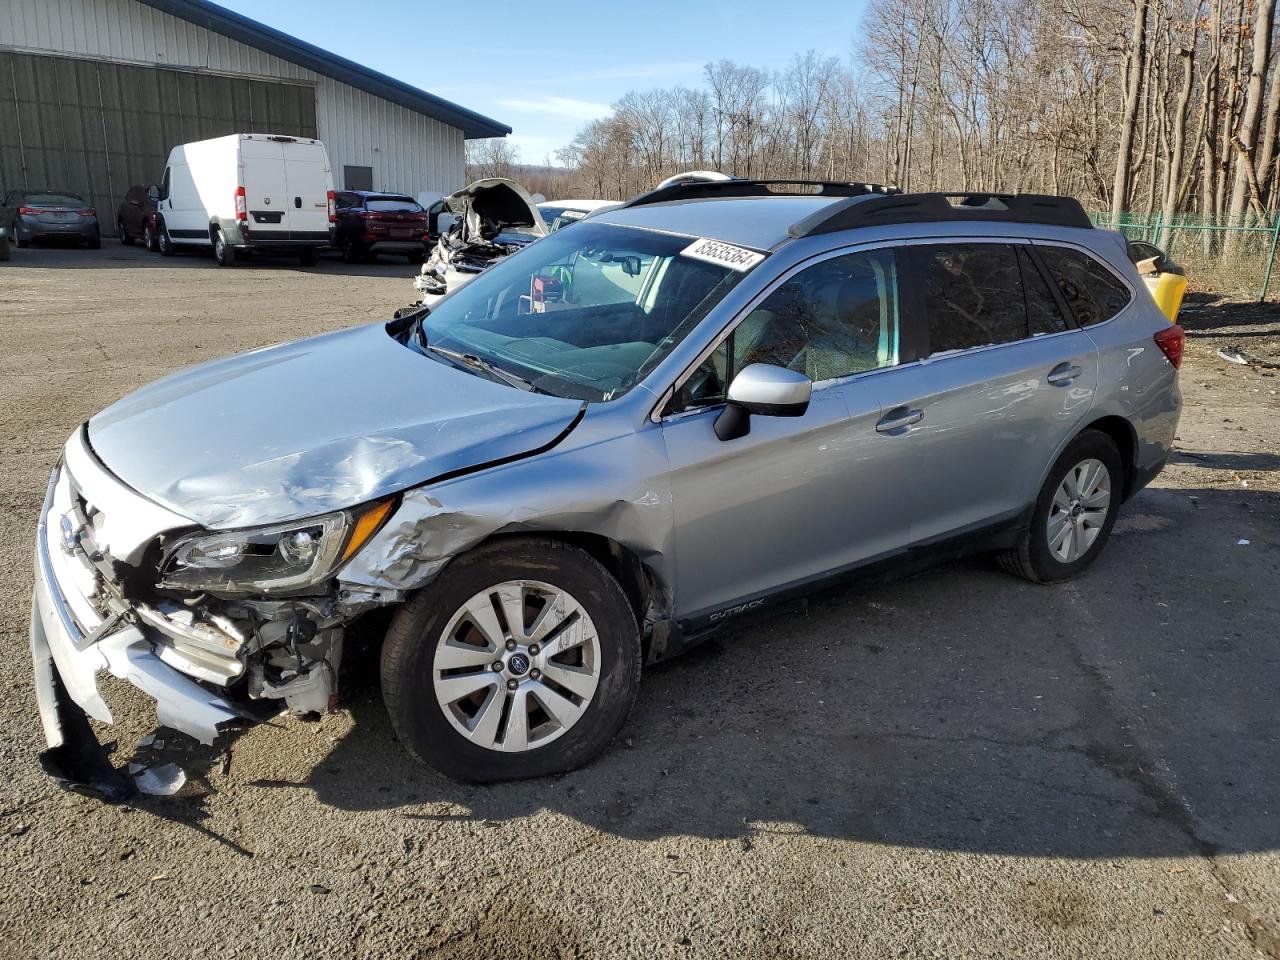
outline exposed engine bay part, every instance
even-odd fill
[[[436,299],[466,283],[493,263],[517,251],[530,242],[547,234],[547,227],[532,197],[515,182],[504,178],[487,178],[474,182],[446,199],[444,207],[458,219],[441,238],[413,282],[424,304],[433,304]]]

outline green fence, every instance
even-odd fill
[[[1280,216],[1272,224],[1252,213],[1234,217],[1217,217],[1194,214],[1178,214],[1166,220],[1161,214],[1122,213],[1117,218],[1108,213],[1097,212],[1090,215],[1096,225],[1120,230],[1129,239],[1153,244],[1184,269],[1192,290],[1209,291],[1229,297],[1267,299],[1280,235]]]

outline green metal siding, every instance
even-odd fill
[[[317,137],[316,94],[313,86],[69,58],[0,52],[0,195],[11,189],[44,187],[67,190],[84,196],[97,208],[104,235],[114,235],[115,210],[130,184],[159,182],[169,150],[177,144],[240,132]]]

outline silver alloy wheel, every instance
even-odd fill
[[[1105,524],[1111,501],[1111,476],[1107,466],[1098,459],[1089,458],[1069,469],[1055,493],[1048,516],[1046,533],[1050,551],[1059,562],[1070,564],[1081,558],[1092,547]]]
[[[226,249],[225,239],[220,230],[215,232],[215,256],[220,261],[225,259]]]
[[[500,752],[524,752],[550,743],[572,728],[591,704],[599,681],[601,657],[598,633],[587,611],[567,591],[539,581],[505,581],[474,595],[453,615],[438,641],[432,667],[433,690],[442,711],[457,731],[477,746]]]

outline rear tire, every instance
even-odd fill
[[[25,249],[30,247],[31,242],[30,238],[23,239],[19,233],[16,220],[10,231],[18,248]]]
[[[130,246],[134,245],[135,240],[128,232],[124,224],[122,219],[117,219],[117,230],[120,241],[123,245]]]
[[[1084,572],[1097,558],[1108,539],[1115,522],[1123,494],[1125,477],[1124,465],[1114,442],[1105,434],[1095,430],[1085,430],[1070,442],[1052,467],[1038,496],[1029,526],[1015,546],[997,554],[997,560],[1007,572],[1036,583],[1052,583],[1071,579]]]
[[[89,249],[101,249],[101,240],[100,236],[89,239],[86,244]]]
[[[421,252],[412,253],[406,254],[406,260],[411,264],[419,265],[423,263],[425,259],[425,253]]]
[[[214,229],[214,252],[217,263],[221,266],[233,266],[236,260],[236,252],[235,248],[228,244],[220,229]]]
[[[319,255],[316,248],[306,248],[299,253],[299,258],[300,262],[303,266],[310,267],[314,266],[318,263]]]
[[[493,541],[451,562],[433,583],[409,599],[396,613],[382,648],[381,673],[384,701],[398,737],[413,757],[447,776],[466,781],[487,782],[550,775],[579,767],[602,752],[626,721],[641,681],[641,644],[636,618],[618,582],[586,551],[555,541],[514,538]],[[499,588],[519,590],[514,607],[526,621],[514,627],[499,622],[492,607]],[[562,628],[548,631],[537,646],[539,616],[555,610]],[[475,686],[468,700],[443,685],[462,678]],[[556,681],[562,676],[577,686],[591,676],[582,698]],[[460,656],[468,660],[460,669],[439,669],[444,657]],[[481,610],[481,617],[469,618],[467,610]],[[477,644],[460,642],[460,631]],[[527,653],[519,669],[512,661]],[[512,725],[517,709],[523,720]],[[488,629],[475,626],[487,619]]]

